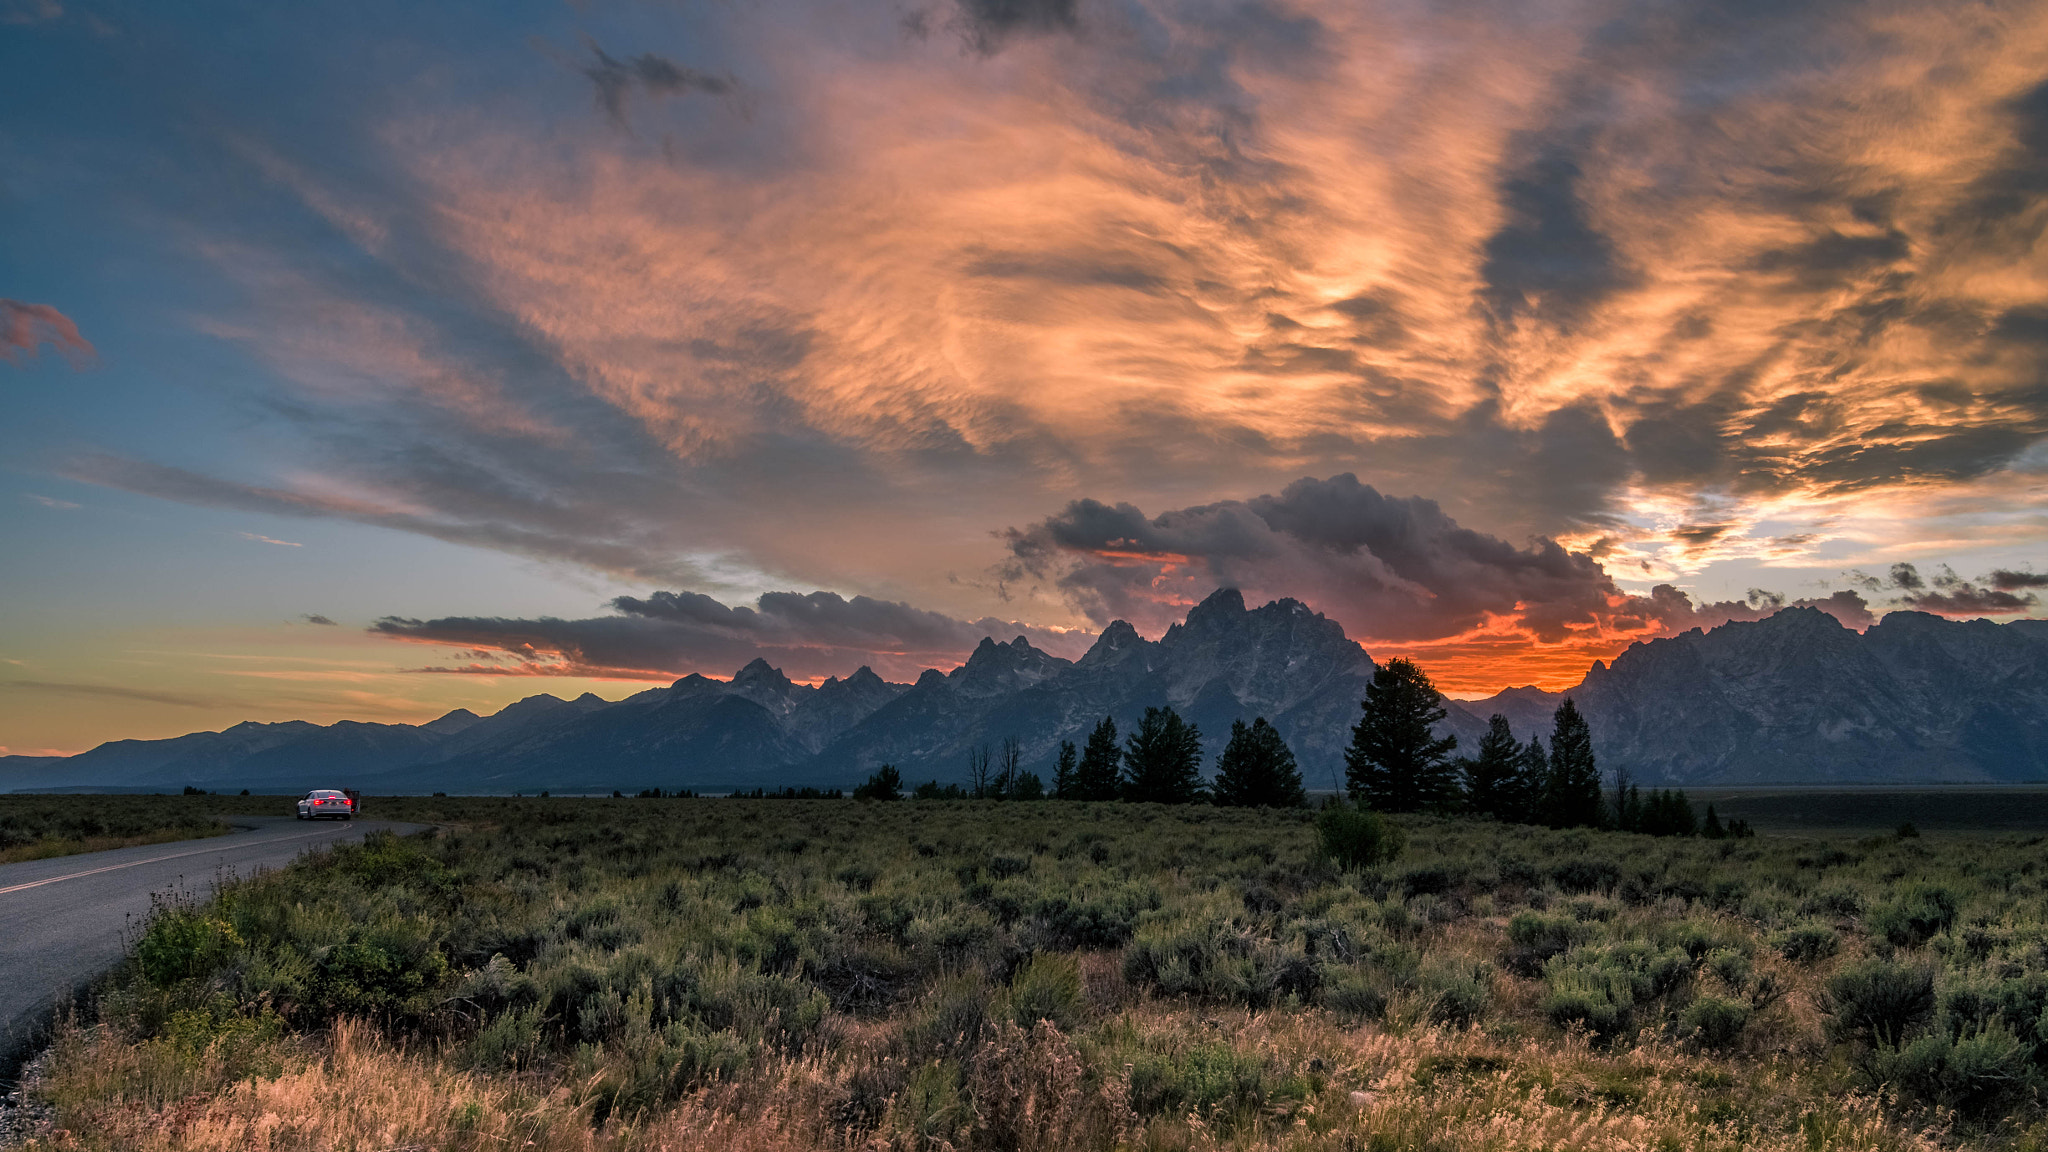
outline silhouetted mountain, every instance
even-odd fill
[[[1234,720],[1266,716],[1294,748],[1306,780],[1327,785],[1341,777],[1342,756],[1374,666],[1368,654],[1335,623],[1288,598],[1249,611],[1236,589],[1216,591],[1155,642],[1145,640],[1126,622],[1111,623],[1081,660],[1070,663],[1031,647],[1021,636],[1005,646],[986,639],[967,663],[949,675],[928,670],[908,692],[863,720],[800,770],[801,780],[854,780],[882,762],[896,763],[907,779],[960,780],[973,750],[1014,735],[1021,741],[1025,767],[1048,776],[1060,741],[1080,743],[1105,714],[1128,733],[1149,706],[1171,705],[1200,728],[1207,756],[1220,751]],[[1446,727],[1474,739],[1483,726],[1455,705]]]
[[[1893,612],[1860,635],[1817,608],[1789,608],[1761,621],[1733,623],[1630,646],[1609,666],[1598,662],[1571,695],[1592,728],[1603,769],[1626,768],[1643,783],[1710,783],[2048,780],[2048,621],[1952,621],[1921,612]],[[1521,737],[1549,731],[1549,713],[1565,694],[1516,689],[1465,706],[1476,715],[1503,713]]]
[[[909,780],[963,781],[972,752],[1018,738],[1025,767],[1048,778],[1060,740],[1080,742],[1105,714],[1128,733],[1148,706],[1171,705],[1201,729],[1211,763],[1235,720],[1266,716],[1293,748],[1310,787],[1334,787],[1374,662],[1336,623],[1287,598],[1251,610],[1234,589],[1215,592],[1154,642],[1118,620],[1075,662],[1045,653],[1019,637],[1005,644],[987,638],[951,673],[928,670],[912,685],[886,683],[869,668],[810,687],[757,659],[723,682],[696,674],[618,701],[533,695],[484,718],[460,708],[424,725],[252,723],[160,741],[114,741],[72,758],[0,757],[0,790],[235,788],[282,791],[344,785],[389,792],[490,792],[852,784],[888,761]],[[1767,618],[1633,645],[1570,692],[1591,724],[1602,769],[1625,767],[1644,784],[2048,779],[2048,621],[1955,622],[1920,613],[1893,613],[1861,635],[1814,608],[1793,608]],[[1505,713],[1519,736],[1547,734],[1562,694],[1521,687],[1475,703],[1450,703],[1444,728],[1472,747],[1491,712]]]

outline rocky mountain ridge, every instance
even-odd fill
[[[339,782],[373,791],[491,792],[851,784],[887,761],[909,780],[962,781],[972,751],[1018,739],[1025,767],[1049,778],[1060,740],[1079,742],[1105,714],[1127,732],[1148,706],[1172,705],[1201,729],[1212,762],[1234,720],[1266,716],[1291,743],[1310,787],[1334,788],[1373,661],[1335,622],[1288,598],[1250,609],[1236,590],[1222,589],[1153,641],[1118,620],[1078,660],[1068,661],[1016,640],[986,639],[953,671],[926,670],[913,685],[887,683],[868,668],[809,687],[758,659],[722,681],[695,674],[624,699],[529,697],[484,718],[459,709],[424,725],[252,723],[160,741],[113,741],[71,758],[0,758],[0,791],[205,787],[287,791]],[[1813,608],[1790,608],[1769,618],[1635,644],[1569,691],[1591,723],[1603,768],[1623,767],[1645,785],[2048,780],[2048,621],[1951,621],[1921,613],[1893,613],[1860,635]],[[1493,711],[1507,715],[1519,736],[1546,735],[1561,693],[1519,687],[1478,702],[1448,702],[1444,727],[1470,749]]]

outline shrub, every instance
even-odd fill
[[[1560,863],[1551,869],[1551,877],[1561,890],[1571,893],[1589,893],[1610,891],[1620,883],[1622,876],[1620,866],[1613,860],[1591,857],[1584,857]]]
[[[1429,1004],[1429,1017],[1433,1022],[1463,1026],[1472,1024],[1485,1014],[1492,997],[1492,974],[1486,965],[1466,963],[1440,963],[1423,966],[1417,986]]]
[[[1726,1048],[1734,1044],[1747,1024],[1751,1013],[1749,1005],[1741,1001],[1712,995],[1700,995],[1681,1014],[1679,1023],[1681,1034],[1708,1048]]]
[[[1020,1027],[1029,1028],[1041,1020],[1047,1020],[1064,1030],[1071,1030],[1082,1021],[1085,1011],[1079,967],[1074,956],[1054,953],[1037,953],[1024,963],[1014,976],[1009,991],[1010,1016]]]
[[[1404,831],[1376,812],[1341,804],[1334,804],[1323,809],[1317,816],[1316,827],[1319,845],[1323,854],[1345,868],[1356,869],[1387,863],[1398,857],[1407,842]]]
[[[1861,895],[1855,889],[1839,884],[1818,890],[1801,903],[1799,910],[1802,915],[1848,917],[1862,914],[1863,906]],[[1846,854],[1837,853],[1847,860]]]
[[[1512,947],[1506,959],[1509,967],[1525,975],[1533,975],[1541,971],[1546,962],[1592,937],[1594,928],[1568,915],[1556,915],[1530,911],[1516,913],[1508,923],[1508,935]]]
[[[1707,966],[1718,978],[1731,988],[1739,990],[1748,983],[1752,966],[1749,954],[1741,948],[1716,948],[1707,955]]]
[[[1326,979],[1320,991],[1320,1001],[1326,1009],[1348,1019],[1359,1021],[1380,1020],[1385,1014],[1387,999],[1385,992],[1356,969],[1345,969],[1333,978]]]
[[[1825,925],[1808,923],[1794,926],[1774,934],[1770,939],[1770,946],[1786,959],[1803,964],[1811,964],[1835,954],[1839,947],[1840,940],[1835,930]]]
[[[1909,888],[1892,901],[1873,912],[1867,925],[1871,932],[1900,947],[1915,947],[1948,930],[1955,923],[1960,900],[1953,890],[1941,885],[1920,883]]]
[[[1580,1025],[1599,1035],[1612,1035],[1625,1023],[1633,1006],[1633,998],[1625,980],[1616,980],[1608,973],[1599,970],[1566,967],[1552,973],[1540,1005],[1543,1012],[1553,1023],[1561,1027]]]
[[[1130,1074],[1130,1104],[1139,1116],[1192,1112],[1226,1123],[1255,1120],[1273,1099],[1305,1096],[1306,1083],[1270,1075],[1262,1060],[1221,1042],[1196,1045],[1177,1055],[1146,1054],[1132,1063]]]
[[[232,925],[214,912],[174,903],[158,902],[148,926],[136,946],[136,959],[145,978],[160,987],[168,987],[180,981],[207,976],[245,943]]]
[[[1953,1037],[1932,1031],[1902,1046],[1880,1049],[1869,1064],[1869,1073],[1876,1082],[1892,1085],[1919,1099],[1954,1109],[1971,1117],[1986,1117],[2005,1110],[2028,1094],[2037,1078],[2032,1063],[2033,1045],[2021,1040],[2001,1024]]]
[[[1934,970],[1929,966],[1901,964],[1881,959],[1872,959],[1844,969],[1829,979],[1820,1007],[1830,1016],[1829,1031],[1834,1038],[1869,1045],[1900,1045],[1911,1030],[1926,1020],[1935,1006]]]

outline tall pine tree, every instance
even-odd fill
[[[1515,778],[1506,808],[1512,814],[1505,818],[1516,823],[1531,824],[1540,822],[1543,804],[1548,789],[1550,769],[1548,756],[1540,737],[1533,737],[1518,752]]]
[[[1105,716],[1090,733],[1076,769],[1073,799],[1090,801],[1115,800],[1120,794],[1118,729],[1112,717]]]
[[[1489,718],[1487,733],[1480,739],[1476,758],[1461,761],[1465,780],[1466,805],[1472,811],[1504,821],[1519,820],[1520,797],[1516,795],[1522,750],[1504,715],[1495,714]]]
[[[1256,807],[1303,807],[1308,801],[1294,756],[1276,729],[1262,716],[1248,726],[1241,720],[1233,721],[1231,738],[1219,757],[1213,799],[1217,805]]]
[[[1364,716],[1354,728],[1352,743],[1345,754],[1347,787],[1354,799],[1378,811],[1403,812],[1452,807],[1458,799],[1458,775],[1448,755],[1457,745],[1456,736],[1434,737],[1432,727],[1446,717],[1441,695],[1428,678],[1412,661],[1395,657],[1374,672],[1361,704]]]
[[[1054,798],[1070,800],[1077,798],[1074,794],[1078,786],[1078,755],[1076,747],[1071,741],[1061,741],[1055,767]]]
[[[1136,731],[1127,738],[1124,753],[1123,798],[1134,802],[1187,803],[1202,799],[1200,733],[1196,727],[1184,721],[1172,707],[1148,707]]]
[[[1597,828],[1602,822],[1604,806],[1589,726],[1568,696],[1556,711],[1550,753],[1550,767],[1543,805],[1543,821],[1555,828],[1588,826]]]

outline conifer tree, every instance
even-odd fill
[[[1476,758],[1460,761],[1464,774],[1466,806],[1472,811],[1504,821],[1518,819],[1515,795],[1522,748],[1513,735],[1507,718],[1499,713],[1489,718],[1487,734],[1480,739]]]
[[[1303,807],[1308,801],[1294,756],[1276,729],[1262,716],[1248,726],[1241,720],[1233,721],[1231,738],[1219,757],[1213,800],[1219,805],[1255,807]]]
[[[1603,802],[1600,792],[1600,779],[1593,751],[1590,729],[1568,696],[1555,713],[1553,735],[1549,754],[1550,766],[1543,807],[1544,822],[1555,828],[1572,827],[1597,827],[1601,823]]]
[[[1078,786],[1078,752],[1072,741],[1061,741],[1055,768],[1053,796],[1058,799],[1073,800]]]
[[[1539,822],[1543,799],[1547,793],[1549,777],[1549,758],[1540,737],[1532,736],[1517,754],[1516,771],[1511,792],[1506,804],[1511,815],[1504,818],[1516,823],[1531,824]]]
[[[1396,657],[1375,670],[1361,705],[1364,715],[1353,730],[1353,740],[1346,752],[1346,782],[1353,800],[1380,811],[1403,812],[1452,807],[1459,797],[1457,772],[1448,755],[1457,747],[1456,736],[1435,737],[1431,728],[1446,717],[1441,695],[1428,678],[1412,661]]]
[[[1123,756],[1123,798],[1134,802],[1187,803],[1202,799],[1200,730],[1184,721],[1172,707],[1147,707],[1137,730],[1127,738]]]
[[[1105,716],[1090,733],[1076,769],[1074,799],[1096,801],[1118,799],[1120,792],[1118,730],[1112,717]]]
[[[1709,803],[1706,810],[1705,820],[1701,832],[1705,838],[1718,840],[1725,838],[1727,834],[1717,815],[1713,804]]]
[[[1618,799],[1616,803],[1615,824],[1619,830],[1631,832],[1647,832],[1645,806],[1637,786],[1632,783],[1626,783],[1618,788]]]

